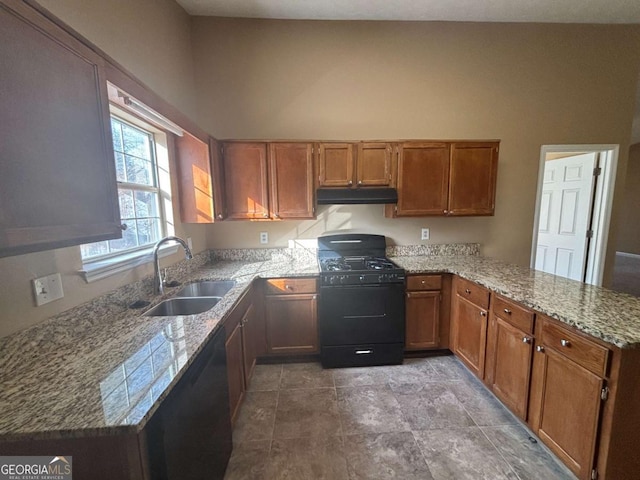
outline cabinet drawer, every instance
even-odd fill
[[[481,308],[488,309],[489,305],[489,298],[490,294],[489,290],[475,283],[463,279],[459,277],[455,278],[454,286],[455,292],[462,297]]]
[[[407,290],[415,291],[426,290],[440,290],[442,286],[442,275],[411,275],[407,277]]]
[[[270,295],[292,294],[313,293],[317,293],[316,279],[310,278],[280,278],[278,279],[271,279],[266,281],[265,286],[265,294]]]
[[[602,346],[564,328],[548,321],[544,319],[541,342],[546,348],[551,348],[590,371],[602,377],[606,376],[609,354],[609,350]]]
[[[533,311],[529,310],[522,306],[516,303],[496,295],[494,298],[492,305],[492,312],[499,317],[526,333],[533,334],[534,319],[534,315]]]

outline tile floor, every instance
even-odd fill
[[[393,366],[324,370],[316,363],[257,366],[234,430],[234,449],[224,480],[252,479],[329,480],[383,479],[414,480],[496,480],[575,479],[538,444],[531,441],[528,433],[508,411],[452,356],[406,359],[404,365]]]

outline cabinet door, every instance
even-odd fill
[[[223,148],[223,166],[225,174],[225,186],[227,214],[229,219],[265,219],[269,217],[267,178],[267,148],[265,143],[224,143]]]
[[[353,185],[355,160],[354,155],[354,145],[350,143],[320,143],[318,157],[319,165],[319,187],[348,187]]]
[[[544,352],[536,352],[536,368],[543,379],[536,407],[539,412],[539,426],[536,432],[540,438],[575,474],[581,480],[590,479],[598,429],[603,381],[600,377],[573,362],[550,348],[544,348]]]
[[[238,323],[227,338],[225,343],[227,362],[227,372],[229,392],[229,400],[231,420],[232,424],[235,422],[244,393],[245,389],[245,384],[244,361],[242,339],[242,324]]]
[[[267,352],[271,354],[295,354],[299,353],[308,354],[318,352],[317,303],[317,296],[313,294],[301,294],[299,295],[278,295],[266,297],[266,318]]]
[[[270,195],[271,217],[279,219],[294,218],[301,219],[314,217],[314,198],[313,175],[312,144],[308,143],[270,143],[269,148],[269,177],[271,196]]]
[[[449,208],[448,215],[494,215],[498,152],[498,143],[494,142],[484,143],[469,143],[452,143],[451,149],[449,196],[448,204]]]
[[[445,215],[447,210],[449,179],[449,145],[445,143],[422,143],[412,142],[399,145],[398,168],[398,201],[395,216]]]
[[[215,215],[214,211],[213,180],[209,144],[185,132],[182,137],[176,137],[175,141],[176,149],[176,157],[179,191],[180,215],[183,223],[213,223]]]
[[[489,338],[487,350],[487,381],[494,394],[518,416],[525,421],[528,405],[530,377],[533,347],[533,340],[532,336],[511,325],[496,315],[492,315],[489,327]]]
[[[362,143],[358,144],[357,164],[356,166],[357,186],[387,186],[391,185],[392,159],[392,148],[390,143]]]
[[[484,376],[484,371],[487,325],[487,311],[479,307],[456,294],[454,306],[453,319],[454,352],[481,380]]]
[[[437,348],[439,344],[440,300],[440,291],[424,291],[422,292],[408,292],[406,304],[406,329],[405,350],[418,350],[430,348]]]
[[[220,143],[212,137],[210,137],[209,144],[211,163],[213,190],[213,200],[215,220],[224,220],[227,216],[225,197],[224,169]]]
[[[115,165],[110,125],[107,87],[104,71],[104,60],[94,52],[40,14],[25,2],[11,1],[0,4],[0,64],[2,68],[0,79],[0,117],[2,121],[0,134],[0,257],[117,238],[121,236]]]
[[[252,303],[247,309],[240,323],[242,328],[244,375],[245,385],[248,387],[256,363],[258,344],[258,336],[260,332],[254,306]]]

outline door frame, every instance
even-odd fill
[[[586,283],[600,286],[602,285],[613,199],[619,152],[619,144],[584,144],[580,145],[543,145],[541,148],[533,228],[530,268],[535,269],[538,235],[538,228],[546,157],[548,153],[591,152],[600,153],[600,162],[601,174],[597,183],[592,207],[593,215],[593,236],[588,248],[586,270]]]

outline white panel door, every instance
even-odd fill
[[[592,204],[594,180],[593,171],[597,153],[589,153],[545,162],[545,167],[539,217],[535,268],[546,272],[581,281],[586,263],[587,245],[587,232]]]

